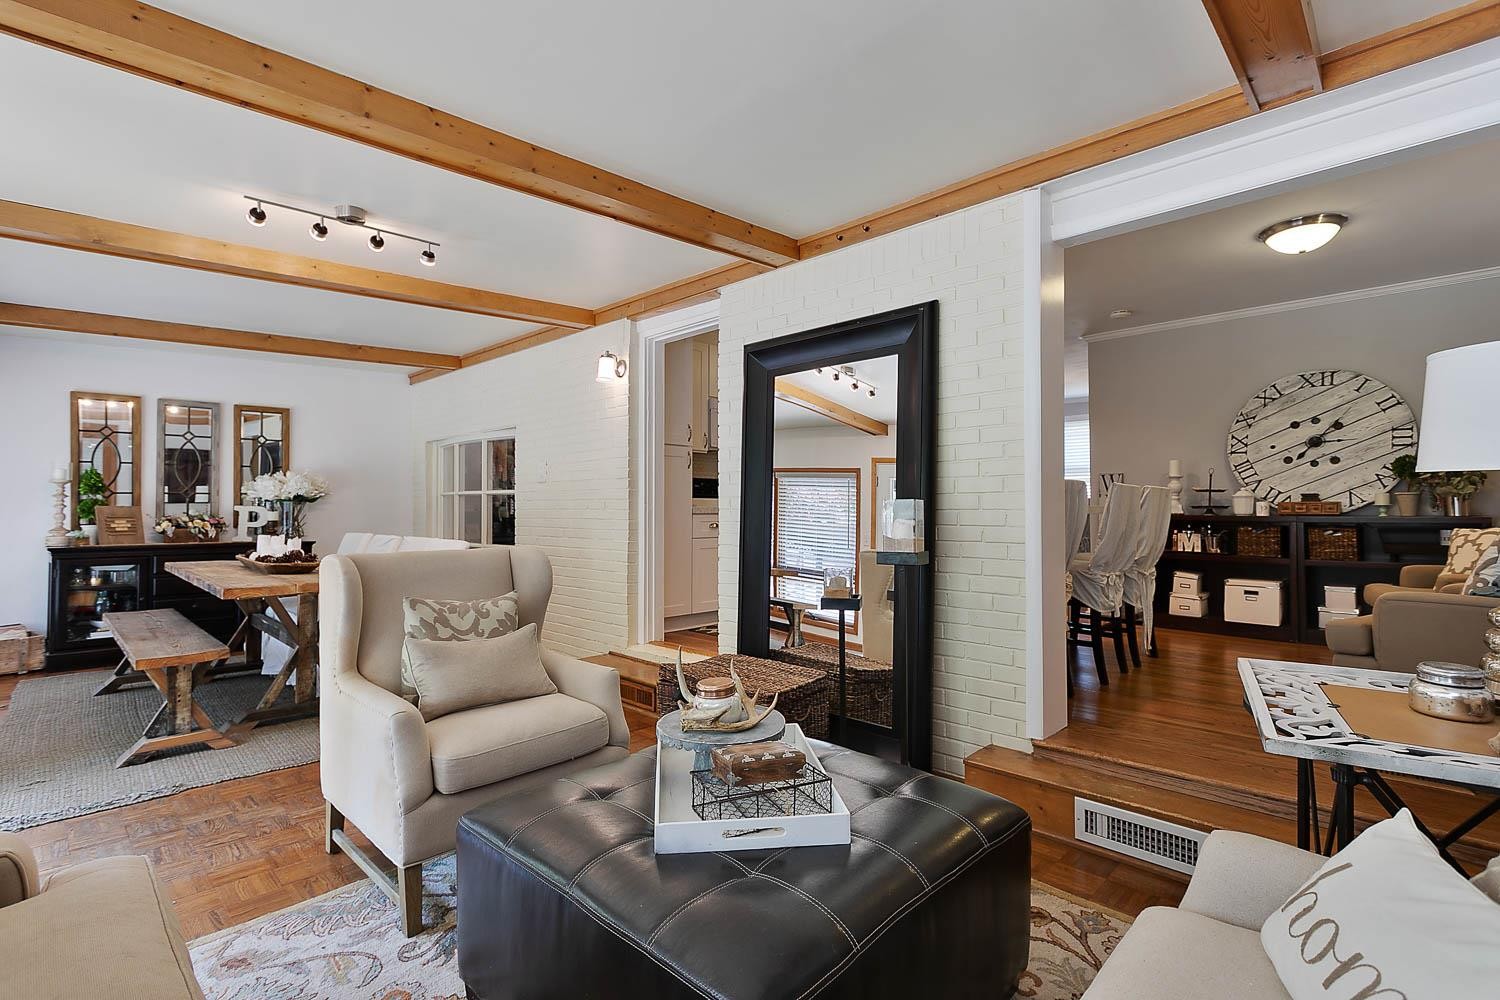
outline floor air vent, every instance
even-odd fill
[[[1203,832],[1083,798],[1075,796],[1075,836],[1077,840],[1177,871],[1191,874],[1194,870],[1201,845],[1207,835]]]

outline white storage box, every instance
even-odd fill
[[[1277,580],[1231,579],[1225,582],[1224,615],[1225,621],[1274,627],[1282,624],[1282,582]]]
[[[1200,572],[1179,570],[1174,572],[1172,583],[1172,594],[1179,594],[1198,595],[1202,593],[1202,576]]]
[[[1358,611],[1338,609],[1327,607],[1318,607],[1318,627],[1325,630],[1331,621],[1335,621],[1358,617]]]
[[[1325,589],[1325,602],[1321,609],[1336,612],[1345,612],[1352,616],[1358,614],[1358,591],[1356,587],[1327,585]]]
[[[1203,618],[1207,616],[1207,594],[1200,593],[1184,594],[1174,592],[1169,595],[1168,602],[1168,613],[1176,616],[1198,618]]]
[[[655,850],[657,854],[700,853],[827,845],[848,845],[851,841],[849,812],[835,787],[831,791],[833,806],[831,813],[784,817],[706,821],[699,819],[693,808],[691,771],[694,755],[689,751],[658,745],[656,779]],[[816,755],[797,724],[788,724],[782,739],[801,750],[809,763],[821,768]]]

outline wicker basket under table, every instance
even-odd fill
[[[892,726],[893,668],[891,662],[846,652],[848,717],[888,728]],[[838,646],[810,640],[799,647],[773,650],[771,656],[784,662],[822,669],[828,673],[830,689],[830,701],[836,706],[838,695]]]
[[[789,723],[797,723],[807,737],[826,738],[829,732],[830,684],[825,671],[812,667],[748,656],[733,655],[734,668],[750,693],[759,693],[761,705],[768,703],[773,695],[779,695],[776,706]],[[677,685],[674,663],[665,663],[660,667],[657,699],[659,715],[664,715],[677,708],[681,698]],[[682,666],[689,686],[695,688],[698,681],[708,677],[729,675],[730,655],[726,654]]]

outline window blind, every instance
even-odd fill
[[[1090,440],[1089,419],[1086,415],[1064,419],[1064,475],[1065,479],[1080,480],[1087,485],[1090,480]]]
[[[795,577],[780,576],[776,580],[776,596],[817,604],[822,594],[824,568],[835,567],[853,570],[857,561],[858,533],[858,497],[857,474],[850,472],[777,472],[776,478],[775,566],[798,573]]]

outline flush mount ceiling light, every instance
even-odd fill
[[[625,360],[609,351],[604,351],[599,358],[596,376],[596,382],[606,383],[625,378],[627,371],[627,365]]]
[[[382,252],[389,237],[394,237],[424,246],[418,257],[423,266],[436,266],[437,258],[435,248],[441,246],[439,242],[385,228],[376,229],[367,222],[367,211],[361,207],[352,205],[337,205],[331,214],[325,211],[309,209],[247,195],[245,199],[253,203],[246,213],[247,221],[256,226],[265,226],[269,217],[264,206],[269,205],[316,219],[309,227],[309,236],[319,242],[327,240],[330,231],[326,221],[331,216],[344,225],[375,230],[366,242],[372,252]]]
[[[1346,215],[1335,213],[1317,213],[1283,221],[1268,227],[1257,234],[1257,239],[1276,252],[1289,255],[1305,254],[1317,250],[1332,240],[1350,220]]]

